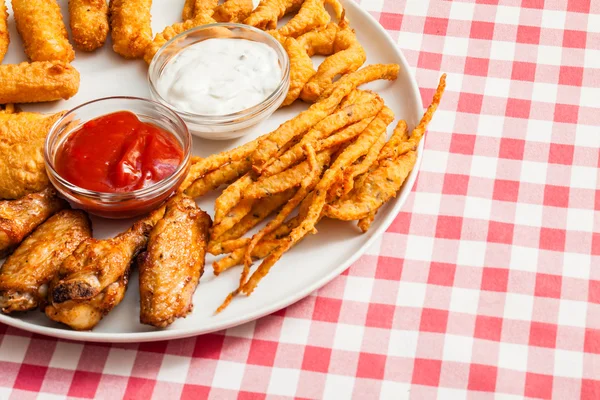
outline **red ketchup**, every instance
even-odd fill
[[[154,125],[140,121],[135,114],[125,111],[120,111],[91,120],[72,133],[56,154],[55,167],[58,173],[65,179],[75,185],[92,191],[118,193],[141,189],[152,185],[172,175],[183,161],[183,150],[176,138],[170,133]]]

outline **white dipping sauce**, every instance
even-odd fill
[[[202,41],[185,48],[166,65],[157,83],[157,89],[161,96],[177,110],[204,115],[223,115],[238,112],[259,104],[275,91],[281,81],[282,75],[276,51],[265,44],[244,39],[216,38]]]

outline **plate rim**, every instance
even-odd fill
[[[251,313],[225,319],[207,329],[201,326],[172,330],[162,330],[128,333],[105,333],[90,331],[79,331],[38,325],[0,313],[0,322],[12,327],[36,334],[57,338],[81,342],[112,343],[138,343],[180,339],[212,333],[245,324],[276,312],[293,304],[303,299],[324,286],[340,275],[359,259],[374,242],[385,233],[396,218],[411,192],[416,180],[422,160],[424,145],[424,141],[420,141],[418,148],[416,163],[403,186],[399,195],[395,200],[393,206],[386,214],[380,224],[380,228],[372,233],[368,239],[344,262],[324,276],[301,290],[287,296],[276,302],[258,309]],[[422,98],[416,79],[402,51],[382,25],[366,10],[353,0],[346,0],[344,6],[366,18],[370,23],[395,50],[400,62],[400,67],[406,72],[411,89],[416,97],[418,114],[423,114]]]

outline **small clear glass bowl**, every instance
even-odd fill
[[[167,107],[154,101],[133,97],[107,97],[85,103],[73,109],[57,120],[50,130],[45,142],[44,151],[44,159],[47,172],[50,181],[65,198],[74,206],[95,215],[112,219],[130,218],[144,214],[159,207],[182,183],[189,170],[191,159],[192,138],[183,120],[173,111]],[[178,141],[183,151],[183,160],[174,173],[170,176],[152,185],[142,189],[126,192],[115,193],[94,191],[82,188],[73,184],[61,177],[55,168],[55,161],[57,153],[67,138],[86,122],[104,115],[110,114],[119,111],[129,111],[135,114],[141,121],[153,124],[171,133]]]
[[[152,98],[161,103],[175,110],[186,122],[192,134],[206,139],[223,140],[241,137],[246,133],[245,129],[257,124],[272,115],[282,104],[287,94],[290,83],[290,65],[287,53],[276,39],[267,33],[251,26],[232,23],[218,23],[206,25],[191,29],[176,36],[160,48],[154,57],[149,67],[148,78]],[[249,40],[266,44],[277,53],[282,73],[282,79],[275,91],[262,102],[254,106],[236,113],[224,115],[201,115],[179,110],[162,97],[157,88],[158,80],[173,58],[188,46],[212,38],[235,38]]]

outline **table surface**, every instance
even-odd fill
[[[377,18],[402,49],[419,84],[424,101],[428,105],[441,72],[448,73],[448,89],[426,137],[422,167],[412,195],[387,233],[351,268],[327,286],[285,310],[237,328],[185,340],[129,345],[106,345],[55,340],[0,325],[0,399],[58,398],[253,399],[299,398],[356,399],[566,398],[599,399],[600,395],[600,212],[599,168],[600,128],[600,0],[478,0],[474,1],[362,0],[360,4]]]

